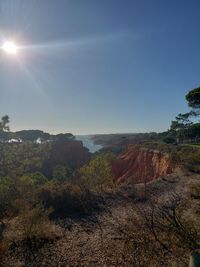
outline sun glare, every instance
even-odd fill
[[[4,42],[4,43],[2,47],[3,51],[8,54],[15,55],[16,55],[18,51],[18,47],[17,46],[14,42],[8,41]]]

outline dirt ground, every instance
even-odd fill
[[[7,253],[3,266],[10,267],[58,267],[93,266],[97,267],[128,266],[142,267],[151,266],[160,266],[155,264],[150,265],[134,261],[134,255],[131,251],[125,261],[124,256],[125,245],[120,232],[120,225],[126,225],[128,221],[133,220],[133,215],[135,208],[144,206],[149,202],[156,200],[162,202],[167,200],[170,194],[179,194],[183,198],[187,198],[189,194],[189,186],[200,181],[200,176],[187,173],[177,169],[175,173],[159,179],[148,184],[146,190],[147,200],[143,201],[138,201],[137,196],[143,194],[144,190],[143,185],[121,187],[117,193],[109,194],[104,195],[105,204],[102,210],[95,214],[80,218],[70,218],[60,219],[55,221],[60,233],[56,239],[48,242],[42,241],[27,249],[27,244],[17,243],[13,244]],[[186,207],[186,212],[190,212],[195,204]],[[165,265],[170,267],[171,265]]]

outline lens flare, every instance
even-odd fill
[[[5,41],[2,47],[3,51],[7,54],[16,55],[18,51],[18,47],[17,46],[14,42],[10,41],[6,41],[6,43]]]

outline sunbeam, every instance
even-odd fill
[[[37,90],[38,94],[42,97],[47,98],[47,95],[46,94],[39,84],[34,77],[32,73],[27,66],[27,65],[24,64],[20,58],[17,58],[17,61],[22,71],[23,71],[30,81],[34,88],[35,89]]]
[[[44,50],[63,49],[74,48],[89,45],[96,45],[102,43],[102,42],[113,41],[118,38],[121,38],[123,34],[123,36],[127,35],[128,32],[118,32],[114,33],[107,34],[101,35],[99,35],[91,37],[80,38],[59,40],[41,43],[22,45],[21,44],[20,49],[29,50],[37,50],[41,51]]]
[[[89,40],[85,39],[81,40],[63,40],[50,42],[34,44],[22,46],[19,48],[27,50],[32,50],[55,49],[69,48],[72,47],[84,45],[89,43]]]

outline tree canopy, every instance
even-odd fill
[[[170,130],[168,131],[167,138],[169,134],[175,135],[173,136],[176,137],[180,140],[181,139],[182,141],[187,140],[194,141],[198,141],[200,136],[199,132],[200,128],[199,127],[199,123],[197,123],[196,119],[200,114],[200,87],[198,87],[192,90],[191,90],[186,94],[185,98],[188,102],[188,106],[192,108],[189,112],[183,114],[179,113],[171,123]]]
[[[193,108],[196,109],[196,108],[200,108],[200,87],[198,87],[194,89],[189,91],[185,97],[188,102],[188,105]]]
[[[1,119],[0,126],[0,132],[7,131],[9,131],[9,126],[8,125],[10,121],[9,116],[8,115],[4,115]]]

